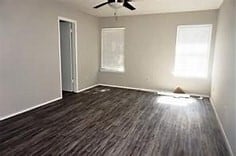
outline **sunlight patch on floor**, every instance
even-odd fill
[[[161,96],[157,98],[157,102],[161,104],[171,105],[178,106],[187,106],[194,103],[195,101],[196,103],[196,99],[190,98],[185,98],[177,97],[179,98],[168,96]]]

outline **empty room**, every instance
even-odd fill
[[[158,156],[236,156],[236,0],[86,0],[0,0],[0,156],[58,156]]]

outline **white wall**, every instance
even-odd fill
[[[121,17],[116,22],[114,18],[100,18],[100,28],[109,27],[126,27],[125,38],[125,73],[118,73],[100,72],[98,76],[98,82],[102,83],[126,86],[141,88],[168,90],[173,90],[176,86],[181,86],[188,92],[210,95],[211,75],[211,64],[209,70],[209,75],[207,79],[200,79],[178,78],[173,75],[175,56],[175,52],[177,28],[178,25],[187,24],[213,24],[213,31],[212,48],[210,62],[212,65],[214,46],[215,34],[217,18],[217,11],[213,10],[213,11],[192,12],[186,13],[163,14]]]
[[[78,46],[79,82],[79,88],[81,89],[95,84],[97,80],[97,74],[99,62],[98,59],[98,43],[99,39],[98,24],[98,19],[89,15],[82,13],[71,7],[65,7],[61,4],[52,2],[45,0],[1,0],[0,3],[0,118],[37,105],[59,97],[60,95],[59,63],[58,28],[57,20],[58,16],[62,16],[77,20],[78,24]]]
[[[218,21],[218,26],[216,40],[216,46],[215,51],[213,71],[212,78],[212,84],[211,95],[220,119],[227,136],[235,155],[236,155],[236,95],[236,52],[236,46],[235,48],[236,42],[235,38],[236,26],[235,21],[236,13],[235,8],[234,0],[225,0],[219,12]]]

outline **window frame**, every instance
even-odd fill
[[[213,31],[213,24],[192,24],[190,25],[178,25],[177,28],[176,40],[175,53],[174,64],[174,68],[172,73],[175,77],[180,78],[184,78],[201,79],[208,79],[209,77],[210,63],[210,59],[212,48]],[[189,76],[183,75],[179,73],[176,72],[176,67],[177,49],[178,41],[180,32],[182,28],[192,28],[195,27],[193,28],[202,27],[208,27],[210,31],[208,43],[207,58],[208,62],[206,72],[206,74],[202,76],[195,76],[191,75]]]
[[[119,73],[125,73],[125,30],[127,30],[123,27],[119,27],[115,28],[102,28],[101,31],[101,53],[100,60],[101,58],[100,65],[100,72],[104,72]],[[124,43],[123,58],[123,62],[124,70],[120,71],[118,70],[108,69],[103,67],[103,41],[104,43],[103,38],[103,32],[106,30],[123,30],[124,32]]]

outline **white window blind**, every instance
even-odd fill
[[[208,74],[209,59],[211,43],[212,29],[212,25],[189,25],[187,26],[178,26],[177,38],[176,49],[175,65],[174,74],[176,76],[185,77],[206,78],[207,78]]]
[[[102,45],[101,58],[101,71],[109,71],[120,72],[124,72],[124,39],[125,29],[123,28],[105,28],[103,29],[102,30]]]

